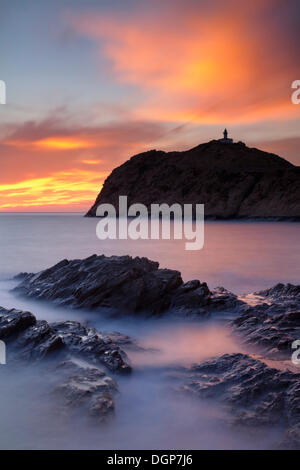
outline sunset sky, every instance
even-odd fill
[[[7,83],[7,105],[0,105],[0,211],[85,211],[90,207],[110,171],[134,154],[151,149],[180,150],[220,137],[225,125],[233,138],[278,154],[300,166],[300,107],[291,103],[291,83],[300,78],[300,0],[253,0],[249,3],[233,0],[27,0],[2,0],[0,8],[0,79]]]

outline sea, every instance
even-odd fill
[[[254,449],[270,448],[281,430],[271,427],[260,432],[236,429],[230,425],[230,411],[218,400],[205,400],[178,392],[172,373],[178,369],[226,353],[243,352],[255,355],[255,351],[249,351],[227,326],[224,318],[201,320],[162,318],[146,318],[142,316],[110,317],[103,313],[63,308],[50,303],[19,297],[11,291],[17,283],[13,276],[21,272],[36,272],[49,267],[63,259],[83,258],[93,254],[141,256],[159,262],[160,267],[180,270],[184,281],[195,279],[206,282],[210,288],[221,286],[241,296],[268,288],[279,282],[300,284],[300,224],[295,222],[262,221],[206,221],[204,229],[204,248],[198,251],[186,251],[184,240],[99,240],[96,235],[97,219],[84,217],[82,213],[0,213],[0,306],[31,311],[37,318],[49,321],[76,320],[106,332],[117,331],[131,336],[143,348],[126,351],[133,366],[132,375],[116,377],[119,391],[116,397],[116,407],[114,415],[108,423],[91,423],[79,416],[71,418],[58,413],[55,399],[49,391],[49,381],[42,364],[33,368],[29,365],[17,371],[9,363],[0,366],[1,389],[0,408],[0,449]]]

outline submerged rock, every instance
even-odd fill
[[[213,398],[220,401],[225,405],[231,416],[230,420],[232,425],[260,429],[264,427],[281,426],[283,430],[282,440],[276,446],[287,446],[288,437],[292,436],[293,440],[288,443],[294,448],[300,448],[300,435],[299,431],[300,417],[300,374],[295,374],[289,371],[282,371],[268,367],[265,363],[243,354],[227,354],[179,371],[176,376],[183,382],[177,389],[208,399]]]
[[[80,407],[84,407],[89,415],[93,415],[102,420],[114,410],[114,394],[117,389],[116,383],[98,366],[103,365],[113,372],[130,372],[131,368],[126,353],[120,349],[114,338],[122,339],[123,335],[115,333],[110,337],[108,333],[102,334],[95,329],[84,326],[77,322],[68,321],[49,324],[45,321],[37,320],[33,314],[14,309],[8,310],[0,307],[0,339],[4,339],[7,346],[7,363],[13,363],[14,367],[30,365],[36,366],[42,360],[45,368],[49,368],[50,376],[60,380],[55,386],[55,391],[60,393],[65,409]],[[59,364],[53,371],[53,364],[57,364],[59,360]],[[124,337],[128,341],[129,337]]]
[[[149,312],[153,314],[170,313],[181,316],[194,316],[201,318],[214,312],[235,313],[235,319],[227,320],[244,341],[262,349],[267,357],[284,358],[291,357],[293,340],[300,338],[300,286],[279,284],[270,289],[256,293],[257,304],[251,306],[232,293],[221,287],[210,290],[205,282],[194,280],[184,283],[179,272],[167,269],[159,269],[159,264],[144,258],[132,258],[128,256],[110,257],[94,255],[83,260],[64,260],[52,267],[36,274],[28,274],[24,276],[15,291],[26,296],[53,301],[58,304],[79,308],[90,308],[100,311],[108,307],[112,312],[125,313]],[[75,321],[49,323],[37,320],[31,313],[0,308],[0,336],[9,344],[13,360],[40,360],[44,358],[55,358],[59,377],[55,389],[61,398],[63,409],[83,407],[88,415],[95,415],[101,420],[110,415],[114,408],[114,394],[117,389],[116,383],[99,367],[103,365],[113,372],[130,372],[130,366],[122,345],[135,345],[129,337],[116,332],[112,334],[101,332]],[[284,431],[278,446],[300,448],[300,375],[271,368],[263,362],[243,354],[229,354],[179,371],[180,389],[207,398],[214,398],[223,402],[233,415],[232,423],[238,426],[260,429],[272,426],[282,426]]]
[[[10,336],[19,334],[19,333],[36,324],[36,318],[29,312],[25,312],[15,309],[7,310],[1,307],[0,308],[0,339],[4,339]]]
[[[14,290],[21,294],[39,299],[54,300],[57,304],[80,308],[102,309],[106,308],[119,313],[131,313],[142,312],[154,314],[158,314],[169,311],[181,315],[206,315],[215,310],[235,309],[239,305],[243,304],[235,295],[221,288],[211,292],[206,283],[202,283],[198,280],[190,281],[184,284],[181,275],[178,271],[167,269],[159,269],[159,264],[144,258],[125,256],[113,256],[109,257],[95,255],[82,260],[64,260],[52,267],[36,274],[28,274]]]
[[[300,303],[300,286],[291,284],[290,283],[286,284],[279,283],[271,288],[257,292],[255,294],[265,298],[270,299],[274,301],[289,302],[289,301],[296,302]]]
[[[58,322],[50,324],[45,321],[37,321],[35,317],[29,312],[23,312],[15,309],[7,310],[0,307],[0,339],[4,339],[7,343],[12,345],[12,354],[15,359],[40,359],[51,353],[58,352],[62,350],[88,359],[94,363],[100,363],[105,365],[109,369],[114,372],[128,372],[131,370],[126,353],[109,337],[109,334],[102,334],[95,329],[83,325],[74,321]]]
[[[202,318],[217,312],[236,316],[231,324],[245,342],[258,346],[271,357],[284,357],[292,353],[292,342],[300,337],[300,286],[279,284],[269,289],[255,293],[252,297],[257,300],[256,305],[251,305],[222,287],[210,290],[205,282],[194,280],[184,283],[179,272],[167,269],[159,269],[159,264],[144,258],[125,256],[114,256],[108,257],[94,255],[82,260],[64,260],[52,267],[36,274],[28,274],[14,290],[23,295],[40,299],[51,300],[58,304],[78,308],[88,308],[103,312],[107,308],[109,313],[126,314],[146,313],[151,314],[170,314],[174,316]],[[76,347],[84,351],[97,349],[102,350],[104,337],[96,341],[97,335],[90,330],[89,337],[83,330],[81,336],[85,337],[85,341],[76,339]],[[58,333],[68,342],[68,334],[71,324],[64,321],[63,330]],[[112,360],[113,354],[111,353],[108,360],[112,363],[110,367],[114,368],[120,359],[118,355]],[[74,347],[74,334],[70,346]],[[79,328],[75,321],[75,330]],[[55,328],[60,328],[58,323]]]
[[[24,359],[42,358],[65,347],[64,341],[46,321],[36,321],[36,323],[28,328],[20,334],[17,337],[15,345],[17,348],[19,356]]]
[[[100,362],[113,372],[130,372],[130,367],[127,356],[113,340],[108,334],[103,334],[97,331],[96,329],[84,326],[77,322],[73,321],[66,321],[64,322],[58,322],[51,324],[51,327],[62,340],[70,352],[88,358],[91,362],[96,363]]]
[[[114,395],[118,390],[116,383],[112,378],[108,377],[104,371],[98,368],[92,367],[87,364],[79,364],[73,360],[69,360],[59,363],[55,372],[58,373],[62,381],[55,387],[54,392],[61,400],[61,405],[63,412],[69,413],[69,410],[76,410],[83,407],[87,412],[88,415],[101,421],[106,420],[109,415],[114,411]]]

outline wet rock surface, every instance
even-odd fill
[[[116,382],[112,378],[107,376],[105,372],[99,368],[93,367],[88,364],[77,363],[74,359],[70,359],[58,364],[54,373],[60,377],[60,383],[54,388],[54,392],[58,397],[63,413],[84,408],[88,417],[96,418],[100,421],[105,421],[114,411],[115,406],[114,401],[114,395],[118,390]]]
[[[25,296],[54,301],[58,304],[70,306],[75,308],[101,309],[106,308],[120,314],[142,312],[153,314],[160,314],[168,311],[180,315],[187,316],[209,315],[214,310],[234,309],[243,303],[234,295],[222,288],[210,291],[206,283],[195,280],[184,283],[178,271],[167,269],[159,269],[159,264],[146,258],[133,258],[129,256],[113,256],[109,257],[94,255],[82,260],[64,260],[52,267],[36,274],[27,274],[14,290]]]
[[[26,296],[48,300],[75,308],[109,309],[120,314],[143,312],[157,315],[163,313],[183,317],[207,318],[213,313],[224,314],[224,320],[238,336],[248,352],[253,347],[264,359],[291,360],[293,342],[300,338],[300,286],[289,284],[278,284],[271,288],[251,294],[253,303],[247,302],[247,296],[239,297],[221,287],[210,290],[205,282],[194,280],[184,283],[179,272],[167,269],[159,269],[159,264],[144,258],[132,258],[128,256],[110,257],[94,255],[84,260],[63,261],[54,266],[39,273],[22,275],[21,280],[15,291]],[[58,354],[60,361],[59,369],[64,375],[55,389],[68,409],[83,406],[88,416],[97,416],[101,421],[111,414],[114,408],[114,394],[118,387],[98,365],[103,364],[111,371],[129,371],[130,367],[122,347],[138,347],[129,337],[120,333],[103,333],[74,321],[51,323],[37,321],[31,313],[13,310],[8,312],[2,309],[0,313],[0,338],[13,339],[17,352],[24,358],[38,358]],[[300,448],[300,373],[270,367],[267,363],[245,354],[227,354],[187,368],[180,368],[173,375],[179,382],[179,390],[207,399],[213,399],[222,402],[228,413],[228,421],[237,428],[258,430],[269,429],[273,426],[282,431],[274,444],[275,448]],[[89,362],[89,367],[76,363],[70,355]]]
[[[70,352],[79,355],[88,359],[94,363],[102,363],[110,370],[114,372],[130,372],[130,366],[126,355],[108,334],[103,334],[99,332],[94,328],[86,327],[74,321],[52,323],[51,326],[55,332],[62,340]]]
[[[9,338],[7,337],[11,336],[16,335],[30,327],[36,324],[36,318],[29,312],[24,312],[19,310],[13,309],[8,311],[0,306],[0,329],[1,339]]]
[[[51,353],[57,352],[63,350],[67,352],[87,358],[93,362],[103,364],[109,369],[114,372],[130,372],[130,367],[126,354],[120,348],[110,337],[109,334],[102,334],[95,329],[83,325],[78,322],[72,321],[49,323],[42,320],[38,320],[29,312],[23,312],[15,309],[9,310],[0,308],[0,338],[13,345],[13,355],[15,359],[28,359],[33,358],[40,359]]]
[[[285,447],[300,448],[300,435],[299,431],[300,417],[300,374],[295,374],[289,371],[281,371],[269,367],[264,363],[247,355],[241,354],[227,354],[176,372],[176,376],[181,382],[177,389],[207,399],[216,399],[224,404],[229,414],[229,420],[232,425],[255,429],[269,428],[275,425],[282,429],[282,435],[274,445],[276,447]]]
[[[282,308],[287,308],[291,309],[300,307],[300,286],[291,284],[290,283],[286,284],[279,283],[272,287],[268,289],[257,292],[255,294],[265,299],[268,303],[275,304],[275,303]]]
[[[245,305],[241,307],[241,312],[238,317],[233,320],[234,329],[241,335],[243,341],[257,346],[261,348],[267,356],[276,358],[284,358],[291,355],[293,342],[300,338],[300,286],[279,284],[269,289],[255,293],[261,302],[254,306]]]
[[[5,341],[7,348],[7,360],[17,368],[30,365],[36,366],[42,362],[44,367],[49,369],[49,373],[53,376],[60,378],[60,382],[55,385],[56,392],[61,396],[65,409],[83,407],[90,416],[94,416],[102,420],[114,410],[114,394],[117,390],[117,384],[99,366],[103,365],[112,372],[130,372],[131,368],[125,352],[114,342],[113,338],[124,339],[128,342],[129,338],[120,334],[116,334],[111,338],[108,333],[103,334],[92,328],[84,326],[77,322],[59,322],[51,324],[45,321],[38,320],[31,313],[13,309],[9,310],[0,307],[0,339]],[[55,368],[52,364],[58,364]]]

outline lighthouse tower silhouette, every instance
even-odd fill
[[[230,144],[228,143],[233,143],[233,139],[229,138],[228,137],[228,132],[226,128],[225,129],[223,133],[224,137],[221,139],[219,139],[220,142]]]

